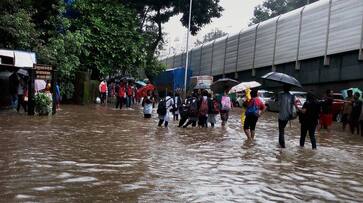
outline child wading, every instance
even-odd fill
[[[253,140],[255,136],[255,129],[258,119],[262,114],[265,110],[266,108],[262,101],[257,97],[257,90],[252,90],[251,93],[251,97],[252,97],[250,101],[246,101],[245,105],[246,107],[246,111],[245,113],[246,117],[244,123],[244,131],[246,135],[249,140]]]
[[[158,126],[160,127],[164,122],[164,126],[167,127],[169,122],[170,113],[169,113],[173,106],[173,100],[171,96],[171,93],[167,93],[169,94],[165,98],[160,101],[158,107],[157,112],[159,116],[159,121]]]

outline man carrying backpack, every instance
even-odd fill
[[[283,92],[279,94],[279,100],[278,98],[279,108],[278,122],[279,130],[279,144],[281,148],[285,148],[284,130],[289,120],[291,120],[295,117],[293,116],[294,112],[294,106],[297,110],[298,109],[297,105],[295,103],[295,97],[289,92],[290,90],[290,86],[284,84],[283,88]]]
[[[187,128],[191,123],[192,125],[192,127],[196,127],[196,126],[198,119],[199,108],[198,104],[199,102],[196,94],[194,93],[193,92],[191,99],[190,97],[187,101],[187,105],[189,108],[188,116],[189,120],[188,120],[187,124],[184,125],[183,128]]]
[[[246,111],[245,113],[246,117],[244,123],[244,131],[248,139],[249,140],[253,140],[255,136],[255,129],[258,119],[265,110],[266,108],[262,101],[257,97],[257,90],[252,90],[251,93],[251,100],[247,101],[244,105],[246,106]]]
[[[157,112],[159,116],[159,121],[158,126],[161,127],[161,126],[164,122],[164,126],[167,127],[168,127],[169,119],[170,114],[169,116],[170,109],[172,109],[174,104],[172,97],[170,92],[168,92],[167,96],[159,102]]]
[[[202,96],[200,101],[199,114],[199,121],[198,126],[203,127],[207,127],[207,118],[209,109],[208,100],[208,92],[204,90],[202,93]]]

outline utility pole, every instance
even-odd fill
[[[192,0],[190,0],[189,13],[188,27],[187,36],[186,53],[186,59],[185,70],[184,87],[184,95],[186,98],[187,92],[187,84],[188,70],[189,54],[189,39],[191,23],[191,19],[192,5]]]

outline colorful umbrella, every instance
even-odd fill
[[[344,99],[348,97],[348,93],[347,92],[348,90],[352,90],[353,92],[353,96],[355,93],[359,93],[360,94],[360,98],[362,98],[363,95],[362,94],[363,92],[358,88],[348,88],[350,89],[346,89],[341,91],[342,95],[344,98]]]
[[[248,82],[243,82],[231,88],[232,89],[228,92],[231,94],[232,93],[241,92],[247,89],[248,88],[255,88],[261,86],[261,84],[255,81],[252,81]]]

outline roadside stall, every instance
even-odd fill
[[[12,50],[0,49],[0,104],[0,109],[8,108],[12,108],[18,111],[23,110],[29,115],[35,115],[35,93],[38,92],[44,91],[44,89],[40,90],[42,84],[49,82],[49,94],[53,101],[54,101],[52,93],[55,91],[55,76],[52,67],[41,65],[36,65],[36,57],[35,53],[22,51]],[[55,114],[55,105],[53,105],[52,113]],[[39,80],[44,80],[44,82],[40,82]]]

